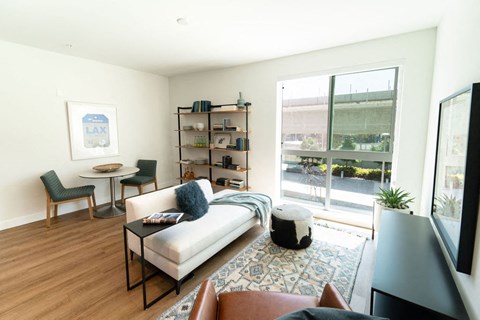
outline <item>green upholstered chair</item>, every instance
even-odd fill
[[[122,186],[121,191],[121,201],[123,205],[125,200],[124,191],[126,186],[130,186],[137,187],[139,194],[143,194],[143,186],[154,183],[155,187],[155,190],[158,190],[156,175],[156,171],[157,161],[155,160],[147,160],[141,159],[137,161],[137,166],[140,170],[134,176],[129,178],[123,179],[120,182]]]
[[[58,204],[74,201],[87,200],[89,209],[90,219],[93,219],[93,210],[96,206],[96,202],[94,193],[95,185],[88,185],[70,188],[64,188],[55,171],[51,170],[40,177],[40,178],[45,186],[47,199],[46,220],[46,226],[50,227],[50,213],[51,205],[54,205],[54,217],[56,217],[58,212]],[[92,200],[93,202],[93,208],[92,205]]]

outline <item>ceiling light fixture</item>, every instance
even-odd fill
[[[181,25],[185,26],[188,25],[188,22],[186,18],[181,17],[177,19],[176,22]]]

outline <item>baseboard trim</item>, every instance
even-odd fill
[[[46,219],[45,207],[41,209],[43,211],[35,213],[14,218],[7,220],[0,221],[0,231],[3,230],[12,228],[16,227],[30,223]],[[159,183],[159,189],[167,188],[175,184],[176,181],[167,182]],[[73,212],[65,212],[63,213],[59,212],[58,215],[68,214]],[[117,200],[119,199],[119,195],[117,195]],[[84,210],[84,208],[79,210]],[[72,211],[75,212],[77,211]]]
[[[17,217],[12,219],[0,221],[0,230],[3,230],[23,225],[41,220],[45,220],[46,219],[45,212],[38,212],[40,213],[36,213],[19,217]]]

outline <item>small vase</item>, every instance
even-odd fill
[[[239,94],[239,99],[237,99],[237,107],[242,108],[246,107],[245,106],[245,101],[242,97],[242,93],[240,91]]]

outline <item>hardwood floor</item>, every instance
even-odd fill
[[[52,220],[50,228],[46,228],[44,220],[18,227],[0,231],[0,319],[154,319],[198,284],[231,258],[241,249],[264,231],[260,226],[254,227],[196,270],[194,277],[183,285],[179,297],[173,292],[147,310],[143,310],[141,286],[127,292],[126,288],[124,252],[123,247],[123,227],[125,216],[108,219],[89,219],[87,210],[60,216]],[[367,285],[355,286],[354,296],[359,309],[369,307],[362,304],[368,300],[371,273],[368,262],[362,261],[357,279]],[[154,277],[148,284],[147,292],[150,300],[171,284],[165,277]],[[136,258],[130,265],[132,282],[140,279],[140,265]]]

